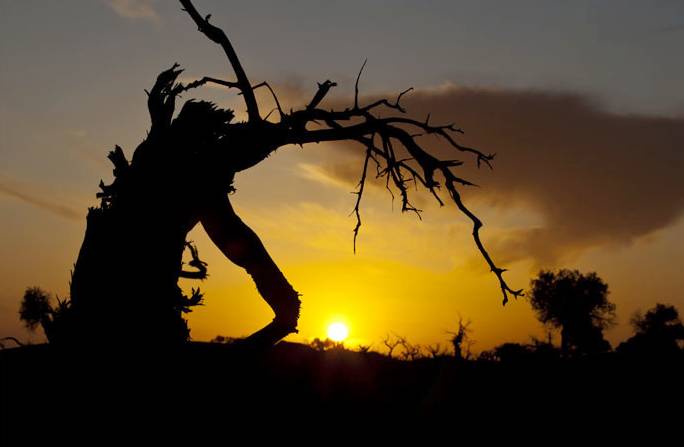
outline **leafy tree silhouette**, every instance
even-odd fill
[[[536,279],[532,279],[529,296],[530,302],[540,321],[545,324],[560,330],[562,355],[566,357],[576,355],[600,353],[610,350],[610,344],[603,338],[603,330],[612,325],[615,318],[615,305],[608,300],[608,286],[594,273],[582,274],[576,270],[562,269],[556,273],[549,271],[541,271]]]
[[[146,138],[135,150],[130,162],[118,145],[109,154],[115,179],[109,186],[100,181],[100,205],[89,209],[85,235],[72,275],[68,324],[53,327],[65,334],[61,338],[77,342],[89,338],[117,342],[151,340],[175,345],[188,340],[191,335],[183,315],[203,300],[198,287],[187,297],[178,286],[178,278],[206,279],[208,266],[200,260],[198,250],[185,237],[197,224],[201,224],[214,244],[233,262],[245,269],[255,282],[258,291],[276,314],[273,321],[246,339],[253,345],[270,346],[297,329],[300,306],[299,293],[291,286],[258,237],[235,212],[227,195],[234,192],[233,180],[236,173],[254,167],[283,146],[336,141],[356,141],[365,151],[355,205],[354,247],[361,224],[360,206],[370,165],[376,165],[376,174],[399,192],[403,211],[421,213],[410,203],[410,183],[428,190],[440,204],[445,204],[439,194],[442,186],[452,203],[472,222],[474,242],[500,285],[504,302],[523,291],[511,289],[503,279],[504,270],[495,264],[480,239],[481,220],[463,204],[459,188],[473,184],[455,174],[462,161],[437,159],[422,146],[422,135],[434,136],[458,153],[473,157],[476,164],[490,166],[494,156],[460,144],[455,138],[463,131],[452,124],[439,125],[387,113],[406,113],[400,101],[411,89],[401,92],[394,101],[383,99],[364,105],[359,102],[358,85],[363,66],[356,80],[353,105],[343,110],[331,110],[320,106],[335,82],[322,82],[308,104],[300,110],[284,111],[273,88],[266,82],[252,84],[225,32],[199,13],[190,0],[179,0],[184,10],[207,38],[221,47],[235,75],[235,81],[206,77],[184,84],[177,80],[182,71],[176,64],[160,74],[146,99],[152,125]],[[247,108],[247,122],[233,122],[234,114],[205,101],[186,100],[177,116],[174,109],[181,94],[208,84],[238,90]],[[268,121],[270,114],[263,117],[254,93],[257,88],[268,88],[276,104],[277,121]],[[187,248],[191,255],[190,270],[183,270],[182,255]]]
[[[52,311],[49,294],[38,287],[29,287],[25,292],[19,312],[20,316],[20,320],[24,322],[26,327],[30,330],[35,330],[38,325],[43,325],[48,322]]]
[[[681,321],[677,309],[671,305],[657,303],[653,308],[648,310],[643,316],[639,311],[630,320],[636,334],[618,346],[618,352],[639,355],[649,355],[665,357],[673,356],[682,352],[681,345],[684,341],[684,326]]]
[[[22,300],[19,312],[20,319],[30,331],[33,331],[40,325],[49,341],[54,342],[60,333],[54,329],[57,324],[58,326],[68,314],[68,310],[70,306],[70,301],[57,299],[57,307],[53,307],[51,302],[52,298],[50,294],[38,287],[29,287],[26,290]]]

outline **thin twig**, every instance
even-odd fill
[[[358,104],[358,94],[359,90],[358,87],[360,78],[363,71],[367,62],[367,59],[365,59],[357,75],[355,86],[354,106],[354,110],[358,110],[359,109]]]

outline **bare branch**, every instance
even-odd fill
[[[208,38],[222,47],[232,67],[237,79],[237,86],[243,93],[248,113],[249,121],[255,123],[261,120],[257,103],[251,84],[231,43],[227,36],[223,30],[209,23],[210,14],[204,19],[198,12],[190,0],[179,0],[183,8],[197,25],[199,30]]]
[[[175,62],[172,67],[160,73],[153,87],[149,92],[146,89],[147,97],[147,104],[152,123],[149,135],[153,136],[159,132],[162,131],[170,126],[175,108],[175,89],[174,85],[178,76],[182,73],[183,69],[178,69],[179,65]]]
[[[196,271],[187,271],[181,270],[178,277],[189,279],[197,279],[204,280],[208,276],[207,271],[207,263],[203,261],[199,258],[198,250],[192,241],[186,241],[185,246],[191,251],[192,260],[187,264],[197,269]],[[199,288],[197,292],[199,293]]]
[[[316,93],[308,105],[307,104],[306,110],[310,110],[315,109],[327,94],[331,88],[337,86],[337,83],[327,80],[322,83],[318,83],[318,89]]]
[[[443,351],[442,346],[438,343],[434,345],[427,345],[426,349],[429,355],[434,359],[441,357],[442,357],[446,354]]]
[[[402,346],[403,350],[401,354],[402,359],[408,361],[414,361],[422,357],[422,348],[419,344],[415,344],[409,343],[405,337],[398,337],[399,343]]]
[[[354,235],[353,240],[353,252],[356,253],[356,242],[359,230],[361,226],[361,220],[359,208],[365,185],[369,161],[372,157],[372,150],[373,148],[372,143],[373,137],[370,137],[370,142],[367,147],[366,155],[362,172],[361,178],[358,184],[360,189],[353,193],[357,195],[357,197],[353,212],[355,213],[357,221],[356,225],[353,231]]]
[[[393,358],[393,352],[396,348],[396,347],[400,345],[403,339],[399,337],[393,339],[388,333],[383,340],[383,344],[388,348],[388,354],[387,354],[389,358]]]
[[[479,218],[470,211],[464,204],[459,193],[454,185],[455,180],[453,175],[447,168],[443,168],[442,171],[446,179],[446,185],[449,192],[458,209],[470,219],[473,223],[473,229],[472,234],[477,247],[489,266],[491,270],[498,278],[503,295],[503,304],[505,305],[508,301],[508,293],[516,298],[523,295],[523,289],[514,290],[509,287],[502,276],[506,269],[497,267],[482,243],[479,232],[483,225]]]
[[[353,212],[356,217],[353,242],[354,252],[361,225],[360,205],[366,182],[369,160],[373,159],[376,164],[378,177],[385,177],[386,187],[394,197],[390,184],[399,191],[403,211],[415,212],[419,218],[421,211],[411,204],[408,184],[412,183],[416,189],[419,184],[429,191],[441,206],[445,203],[440,197],[440,183],[436,177],[441,174],[452,203],[473,222],[472,236],[478,249],[499,282],[505,305],[510,295],[517,297],[522,295],[522,290],[515,290],[509,287],[503,278],[504,269],[497,266],[483,245],[480,235],[482,221],[464,205],[457,186],[476,186],[471,182],[456,175],[452,169],[462,165],[464,161],[451,159],[443,160],[439,159],[423,148],[416,138],[423,135],[434,135],[449,147],[474,156],[478,167],[483,163],[491,169],[495,154],[487,154],[477,149],[462,145],[455,138],[455,134],[462,134],[463,130],[451,123],[442,125],[431,124],[429,113],[423,122],[404,116],[378,116],[375,111],[380,107],[407,113],[400,101],[412,88],[400,92],[394,102],[382,98],[364,106],[359,105],[359,82],[367,61],[362,64],[355,81],[353,108],[342,110],[324,110],[318,107],[329,92],[337,84],[329,80],[318,84],[318,90],[307,106],[303,110],[292,111],[288,114],[284,112],[273,89],[265,82],[254,86],[250,84],[229,40],[221,29],[212,25],[196,11],[190,0],[180,0],[185,9],[201,30],[208,38],[222,46],[238,79],[235,83],[206,77],[185,86],[176,86],[176,93],[211,82],[240,90],[247,104],[250,123],[260,123],[255,129],[264,134],[274,134],[273,138],[263,151],[253,154],[246,166],[253,166],[279,147],[289,144],[301,145],[314,142],[339,141],[356,141],[367,147]],[[275,100],[280,116],[280,124],[266,123],[260,118],[253,90],[262,86],[269,88]],[[314,130],[307,130],[307,123],[325,124]],[[397,156],[396,149],[407,152],[409,157]],[[381,145],[376,146],[373,139],[380,137]]]
[[[373,108],[382,105],[399,110],[404,111],[399,102],[401,98],[409,89],[401,93],[394,104],[384,99],[360,108],[356,98],[354,108],[341,111],[328,111],[311,107],[304,110],[292,112],[289,116],[292,126],[291,131],[285,139],[286,143],[304,144],[312,142],[355,140],[365,145],[367,149],[358,194],[363,192],[363,185],[366,179],[369,157],[373,157],[378,167],[378,177],[385,176],[387,189],[391,191],[389,187],[390,182],[398,189],[402,202],[402,211],[413,211],[420,217],[420,210],[411,205],[406,184],[410,182],[418,182],[432,194],[440,205],[444,204],[438,193],[440,185],[435,176],[436,172],[443,175],[448,193],[458,209],[473,222],[473,237],[477,247],[487,263],[491,271],[495,273],[502,291],[504,305],[508,300],[509,295],[517,297],[522,295],[522,290],[515,290],[509,287],[502,276],[505,269],[497,267],[481,241],[479,230],[482,226],[481,221],[464,205],[456,185],[477,186],[471,182],[455,175],[451,169],[464,163],[460,160],[440,160],[422,148],[413,135],[399,125],[419,128],[424,134],[434,134],[456,150],[474,155],[478,166],[483,163],[490,167],[495,154],[485,154],[479,150],[461,145],[450,134],[463,132],[452,124],[442,125],[431,125],[429,114],[423,122],[409,118],[392,116],[380,118],[372,114]],[[392,141],[398,142],[411,156],[407,159],[397,159]],[[360,226],[359,195],[354,210],[358,220],[354,229],[354,251]],[[306,130],[306,123],[311,121],[323,121],[329,128],[313,130]],[[341,122],[361,118],[363,122],[345,126]],[[382,147],[375,147],[372,135],[378,135],[382,142]],[[416,163],[422,173],[418,172],[409,162]],[[384,167],[380,167],[380,161],[384,162]]]
[[[252,87],[252,91],[263,86],[267,87],[271,93],[276,104],[280,117],[281,121],[285,118],[285,114],[282,109],[281,105],[275,92],[272,88],[268,83],[268,82],[265,81]],[[270,114],[272,112],[269,112],[269,116]]]
[[[372,103],[371,104],[361,108],[356,107],[355,110],[358,110],[362,112],[368,112],[377,107],[381,105],[384,105],[389,108],[398,110],[403,113],[406,113],[406,110],[401,106],[400,101],[403,95],[413,90],[413,87],[410,87],[399,94],[395,102],[396,103],[391,103],[386,99],[383,98]]]
[[[200,87],[207,83],[213,83],[231,88],[239,88],[239,84],[236,82],[232,82],[210,77],[204,77],[198,80],[193,81],[184,86],[181,84],[178,85],[174,91],[178,94],[185,91],[196,88]]]
[[[365,59],[358,73],[355,84],[354,110],[358,110],[359,109],[358,104],[358,93],[359,91],[358,86],[361,75],[364,69],[367,62],[367,59]]]

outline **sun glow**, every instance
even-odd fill
[[[347,326],[343,323],[339,322],[336,322],[329,325],[327,332],[328,338],[336,342],[342,342],[347,338],[349,334],[349,330]]]

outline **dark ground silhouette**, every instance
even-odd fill
[[[229,198],[235,173],[254,166],[284,145],[347,140],[358,142],[366,152],[357,193],[355,236],[361,225],[359,207],[370,164],[400,195],[403,211],[419,212],[409,201],[409,182],[425,188],[440,202],[438,178],[452,203],[472,221],[475,244],[499,282],[504,300],[522,293],[509,287],[480,240],[481,221],[462,203],[459,188],[471,184],[454,173],[461,161],[437,159],[421,147],[416,132],[436,136],[455,150],[473,156],[478,164],[489,165],[494,156],[458,144],[454,138],[461,130],[452,125],[437,125],[401,116],[387,116],[387,112],[404,113],[400,93],[394,103],[385,99],[366,105],[358,104],[358,77],[354,104],[345,110],[329,111],[320,105],[335,83],[324,81],[305,108],[287,113],[277,105],[278,122],[267,121],[261,114],[253,91],[269,84],[251,84],[226,34],[200,15],[189,0],[180,1],[201,32],[224,50],[237,81],[205,78],[184,85],[176,81],[181,73],[177,65],[161,73],[147,96],[152,128],[129,162],[119,146],[108,155],[115,167],[113,184],[100,183],[100,206],[89,209],[86,233],[72,275],[69,298],[52,305],[48,294],[35,287],[27,290],[20,315],[30,328],[41,324],[50,343],[0,350],[2,439],[19,439],[24,442],[76,438],[92,430],[99,433],[94,443],[115,435],[139,436],[142,432],[170,439],[199,429],[232,437],[245,430],[244,421],[257,421],[265,431],[277,420],[295,421],[290,430],[309,430],[323,421],[340,430],[345,422],[365,425],[391,420],[390,430],[410,430],[413,421],[448,421],[462,431],[469,420],[487,421],[495,428],[511,419],[539,424],[553,420],[566,431],[602,424],[606,413],[640,417],[643,412],[681,415],[683,361],[680,329],[673,329],[679,317],[660,307],[634,323],[639,332],[619,352],[610,352],[610,345],[590,350],[577,336],[589,333],[602,342],[602,324],[575,314],[569,319],[560,312],[549,318],[565,331],[563,356],[549,343],[506,344],[472,359],[467,346],[468,326],[462,320],[451,341],[454,355],[445,355],[437,345],[427,356],[405,339],[384,341],[390,349],[403,348],[401,359],[362,349],[360,353],[320,341],[315,347],[283,342],[273,345],[297,328],[300,299],[256,235],[233,211]],[[205,279],[207,267],[186,235],[198,222],[227,257],[248,272],[275,314],[273,322],[240,343],[189,343],[189,330],[183,314],[203,300],[198,288],[187,297],[178,286],[178,278]],[[239,89],[248,110],[248,122],[233,123],[233,112],[202,101],[187,100],[175,117],[175,102],[181,93],[208,83]],[[636,353],[655,345],[668,347],[646,361]],[[190,270],[183,270],[182,255],[187,248],[191,254]]]
[[[533,339],[529,344],[506,343],[473,356],[470,321],[460,318],[456,330],[450,333],[451,349],[433,346],[420,346],[399,335],[388,335],[382,342],[384,355],[366,345],[350,350],[341,343],[316,338],[308,345],[285,342],[260,350],[241,339],[219,336],[209,343],[192,342],[173,347],[152,342],[77,345],[43,344],[0,350],[3,437],[15,439],[36,439],[36,429],[52,442],[56,436],[71,439],[84,435],[83,428],[137,437],[142,431],[159,441],[159,437],[173,439],[192,432],[189,427],[201,427],[205,435],[227,438],[244,432],[246,423],[267,426],[327,427],[345,423],[395,424],[399,421],[410,428],[440,425],[472,431],[473,424],[493,424],[520,429],[533,421],[535,430],[585,431],[606,430],[608,417],[644,426],[655,417],[660,423],[681,418],[684,393],[684,329],[675,306],[660,304],[633,318],[634,334],[614,351],[573,349],[570,353],[548,340]],[[29,288],[20,312],[28,326],[42,322],[34,317],[51,308],[49,295],[36,288]],[[572,280],[573,285],[561,288],[564,300],[586,300],[585,288]],[[583,322],[586,312],[574,315]]]
[[[614,352],[571,360],[518,344],[516,349],[501,347],[497,355],[462,361],[451,355],[403,360],[374,352],[357,352],[338,347],[323,349],[284,341],[259,355],[233,344],[191,343],[170,354],[151,345],[117,351],[65,352],[49,344],[1,350],[3,430],[8,437],[39,431],[71,437],[80,433],[83,427],[121,434],[142,429],[170,437],[195,431],[231,437],[245,428],[242,424],[249,421],[268,427],[291,420],[303,433],[315,426],[334,427],[338,424],[376,424],[382,421],[412,425],[435,423],[467,431],[469,420],[500,427],[512,422],[541,424],[539,428],[563,426],[583,430],[595,426],[601,429],[607,417],[641,419],[647,416],[681,416],[684,364],[683,354],[647,361]]]

